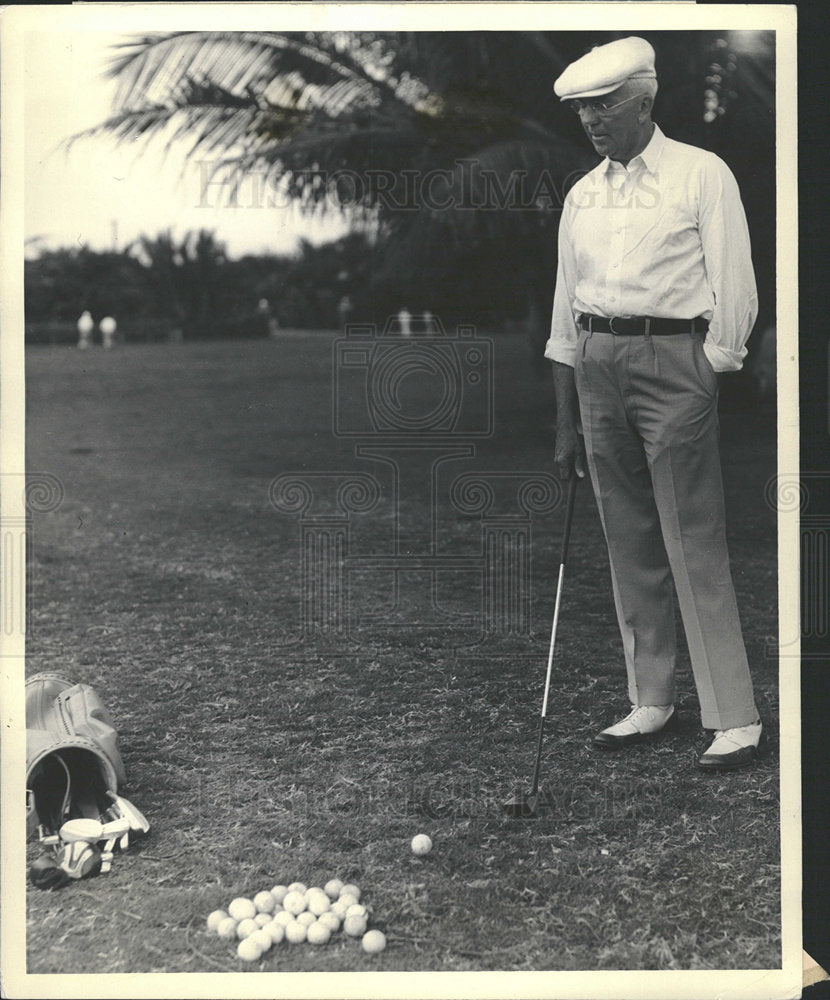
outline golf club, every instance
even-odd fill
[[[539,726],[535,765],[530,793],[519,792],[503,805],[503,810],[507,815],[517,818],[533,818],[537,815],[539,795],[539,783],[544,727],[547,711],[550,684],[563,583],[578,477],[573,473],[569,485],[562,541],[558,581],[548,657],[543,703]]]

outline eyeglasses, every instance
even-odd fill
[[[644,94],[637,94],[624,100],[612,105],[608,105],[604,100],[592,100],[584,101],[577,99],[566,102],[570,108],[575,114],[579,115],[584,111],[590,110],[602,118],[607,116],[616,109],[625,104],[644,96]]]

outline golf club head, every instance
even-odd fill
[[[514,818],[530,819],[538,817],[539,796],[538,793],[532,793],[518,792],[509,800],[503,804],[503,812],[508,816]]]
[[[80,879],[99,871],[101,866],[101,854],[97,847],[87,842],[80,840],[65,844],[58,854],[57,861],[59,867],[70,879]]]
[[[60,840],[64,843],[73,843],[79,841],[93,842],[103,837],[103,826],[99,821],[87,818],[77,818],[66,822],[61,827],[59,833]]]
[[[128,822],[130,831],[145,833],[149,831],[150,825],[144,815],[127,799],[109,792],[110,795],[113,800],[113,805],[110,811],[115,814],[117,818],[122,818]]]

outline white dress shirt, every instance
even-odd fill
[[[559,256],[551,331],[545,352],[546,357],[573,366],[578,332],[575,316],[584,312],[607,317],[644,316],[686,319],[701,316],[710,321],[703,350],[715,371],[735,371],[742,367],[746,343],[757,315],[757,296],[747,224],[736,180],[727,165],[711,152],[667,138],[657,125],[647,147],[626,166],[607,157],[574,186],[565,200],[559,231]]]

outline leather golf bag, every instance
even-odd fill
[[[27,679],[25,687],[27,742],[27,839],[39,832],[41,838],[56,834],[66,821],[81,818],[102,821],[113,804],[113,798],[126,778],[116,730],[96,691],[88,684],[74,684],[57,675],[42,673]]]

